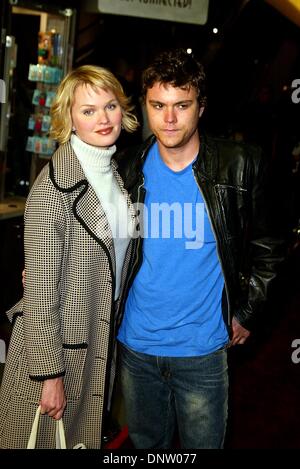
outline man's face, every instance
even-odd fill
[[[168,149],[173,149],[187,146],[191,141],[198,137],[197,126],[198,128],[198,122],[203,110],[199,105],[195,88],[185,89],[159,83],[155,83],[153,87],[147,90],[146,99],[146,106],[148,117],[149,125],[152,131],[157,138],[159,144]]]

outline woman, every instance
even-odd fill
[[[87,448],[100,448],[102,417],[108,406],[114,374],[113,357],[116,301],[120,295],[130,255],[130,237],[133,233],[135,213],[121,179],[111,158],[116,149],[115,143],[122,129],[133,132],[138,124],[120,84],[111,72],[103,68],[92,66],[83,66],[70,72],[61,83],[51,110],[52,124],[52,135],[60,145],[49,164],[43,168],[30,193],[26,204],[24,238],[26,279],[23,299],[7,313],[14,323],[0,395],[0,448],[26,448],[36,409],[39,403],[42,411],[37,448],[55,448],[55,421],[63,416],[68,448],[82,442]]]

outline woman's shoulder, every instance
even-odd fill
[[[68,142],[58,147],[47,164],[44,166],[36,178],[30,191],[29,195],[33,192],[44,187],[47,187],[51,182],[51,176],[52,168],[59,168],[63,167],[64,161],[66,161],[66,156],[70,153],[71,149],[69,142]]]
[[[83,170],[70,142],[69,140],[68,142],[58,147],[51,160],[49,169],[50,171],[50,178],[54,186],[60,191],[65,192],[72,191],[77,185],[81,180],[85,178]]]

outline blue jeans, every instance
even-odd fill
[[[177,422],[181,448],[206,449],[223,447],[227,421],[228,395],[227,349],[221,349],[209,355],[193,357],[159,357],[133,351],[121,344],[121,380],[130,437],[135,447],[145,449],[163,449],[172,448],[172,442]]]

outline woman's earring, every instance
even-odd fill
[[[75,127],[72,127],[72,132],[76,132],[76,131]]]

